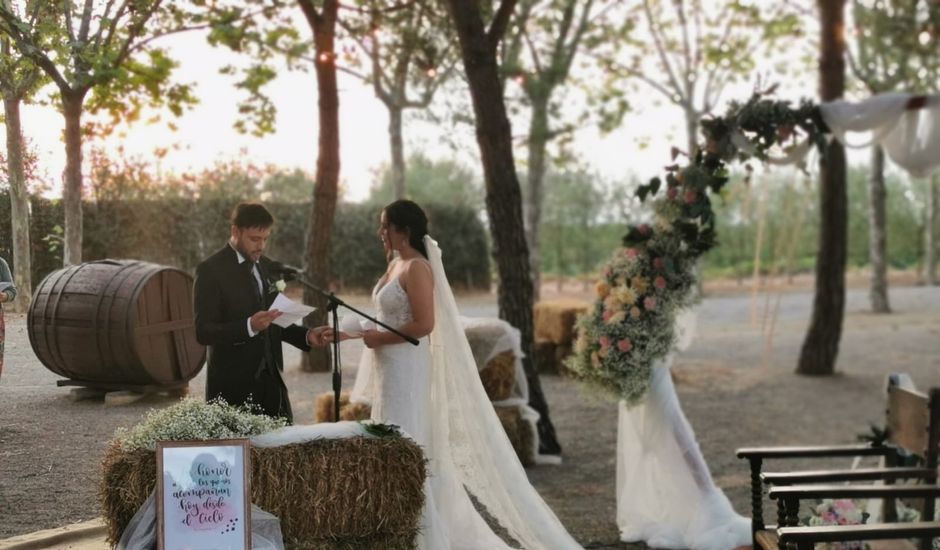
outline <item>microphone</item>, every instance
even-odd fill
[[[285,282],[295,280],[300,275],[304,273],[303,269],[272,260],[273,265],[272,267],[272,271],[280,276]]]

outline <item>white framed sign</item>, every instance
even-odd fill
[[[250,500],[249,493],[250,447],[247,439],[204,441],[166,441],[157,443],[157,494],[158,550],[250,550]]]

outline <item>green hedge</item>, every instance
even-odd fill
[[[84,227],[83,256],[86,261],[108,258],[135,259],[175,266],[192,273],[200,261],[222,246],[229,234],[228,216],[236,201],[209,199],[175,199],[108,201],[84,204]],[[490,259],[486,230],[475,212],[468,208],[433,204],[426,207],[431,223],[431,231],[444,251],[443,262],[454,287],[489,290],[491,282]],[[380,207],[356,204],[339,204],[337,211],[332,242],[331,264],[335,283],[343,289],[370,289],[386,267],[382,248],[376,233]],[[61,233],[63,214],[60,201],[33,197],[31,229],[33,285],[62,265],[62,251],[57,238]],[[269,204],[277,222],[266,254],[289,264],[302,265],[305,248],[306,228],[310,211],[310,204]],[[0,237],[0,255],[12,263],[12,239],[10,233],[10,204],[8,192],[0,191],[0,218],[4,224]]]

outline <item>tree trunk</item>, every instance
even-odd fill
[[[936,266],[936,240],[935,238],[936,214],[938,195],[938,183],[937,176],[935,176],[927,182],[927,187],[924,243],[925,243],[924,265],[925,279],[925,283],[930,286],[937,285]]]
[[[65,266],[80,264],[82,260],[82,242],[83,230],[82,207],[82,148],[81,119],[85,92],[61,91],[65,124],[66,165],[64,174],[63,193],[65,236],[63,262]]]
[[[548,97],[537,97],[532,99],[532,107],[529,134],[528,151],[528,170],[527,179],[528,191],[524,208],[527,244],[529,249],[531,270],[533,282],[534,300],[538,300],[540,296],[541,273],[540,240],[540,227],[543,198],[543,191],[546,168],[546,150],[548,139]]]
[[[396,200],[405,198],[406,191],[405,184],[405,163],[402,130],[403,122],[402,124],[403,111],[401,107],[395,106],[388,106],[389,118],[389,132],[391,152],[392,170],[394,197]]]
[[[694,160],[698,144],[699,115],[692,108],[686,108],[685,111],[686,126],[687,132],[687,151],[690,161]]]
[[[307,278],[320,288],[327,289],[329,284],[331,239],[337,199],[340,164],[339,147],[339,106],[334,49],[337,4],[336,0],[327,0],[321,13],[317,14],[310,0],[300,2],[314,35],[318,92],[319,139],[316,174],[310,220],[306,237],[305,265]],[[332,355],[329,347],[314,348],[309,354],[304,355],[301,364],[302,370],[330,371]],[[306,321],[316,326],[328,323],[327,300],[319,294],[309,289],[304,290],[304,302],[318,308]]]
[[[483,165],[486,188],[486,204],[494,245],[493,253],[497,264],[499,279],[498,294],[499,316],[521,331],[521,342],[525,358],[523,362],[530,391],[529,404],[541,415],[537,426],[540,440],[540,452],[557,454],[561,452],[533,359],[533,286],[521,208],[521,192],[514,164],[510,124],[507,116],[497,61],[496,40],[489,40],[482,21],[479,3],[462,0],[447,0],[458,36],[475,114],[477,139]]]
[[[27,310],[32,298],[29,223],[29,203],[25,172],[24,149],[20,113],[20,98],[5,98],[4,103],[7,149],[7,160],[11,194],[11,213],[13,248],[13,261],[14,267],[13,276],[18,292],[17,299],[12,305],[12,311],[21,312]]]
[[[820,240],[816,264],[815,295],[810,325],[802,347],[796,373],[808,375],[831,375],[834,371],[839,348],[845,301],[845,270],[847,250],[847,221],[846,162],[844,146],[837,140],[831,140],[821,161],[820,210]],[[845,81],[844,0],[818,0],[821,19],[820,91],[822,101],[831,101],[839,98],[844,94]]]
[[[890,313],[890,309],[887,288],[886,235],[886,192],[884,178],[884,151],[880,146],[874,145],[871,151],[871,172],[869,180],[869,214],[870,222],[869,247],[871,270],[871,277],[870,300],[873,313]]]

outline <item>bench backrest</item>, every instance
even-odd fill
[[[940,442],[940,388],[934,388],[927,394],[891,384],[888,388],[886,419],[889,443],[924,459],[928,468],[937,468],[938,446]]]

